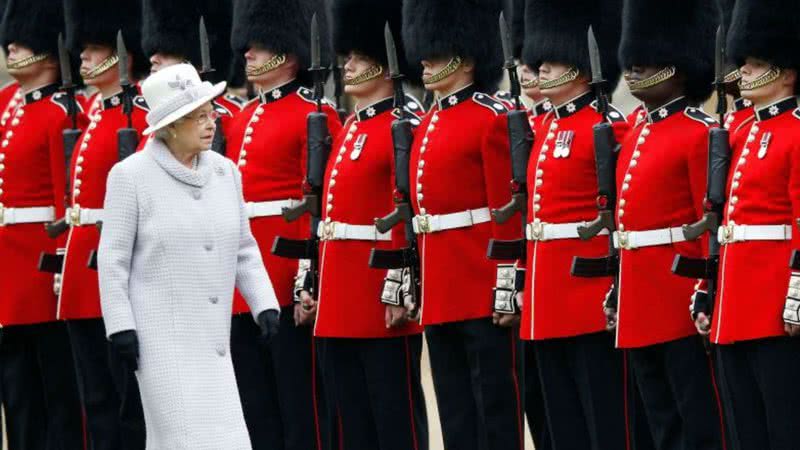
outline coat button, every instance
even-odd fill
[[[193,198],[196,200],[197,200],[201,199],[202,195],[201,191],[199,190],[193,190],[192,193]]]
[[[219,300],[218,297],[214,296],[213,296],[209,298],[209,302],[212,304],[217,304]]]

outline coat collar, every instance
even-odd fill
[[[356,109],[356,117],[357,121],[364,121],[376,117],[385,112],[393,109],[394,99],[392,96],[373,103],[364,108]]]
[[[40,100],[48,97],[56,93],[59,89],[58,84],[50,84],[30,91],[24,94],[24,104],[30,104]]]
[[[124,97],[122,91],[119,92],[106,98],[103,98],[102,105],[104,110],[111,109],[122,105]]]
[[[146,145],[146,150],[161,168],[174,178],[184,183],[195,187],[202,188],[209,180],[212,170],[210,158],[203,152],[197,156],[199,158],[197,171],[188,168],[179,162],[172,154],[166,145],[161,139],[154,138]]]
[[[734,100],[734,111],[740,111],[747,108],[752,106],[752,102],[749,100],[741,97]]]
[[[531,111],[534,116],[539,116],[545,114],[553,109],[552,103],[548,100],[545,100],[535,104],[531,107]]]
[[[440,111],[453,107],[471,98],[477,90],[473,83],[445,96],[436,99]]]
[[[291,81],[267,91],[262,91],[258,94],[260,102],[263,104],[267,104],[279,100],[296,91],[302,86],[299,81],[295,79],[291,80]]]
[[[675,99],[662,106],[647,112],[647,121],[651,123],[656,123],[669,117],[678,112],[684,111],[689,105],[688,100],[683,96]]]
[[[580,111],[587,106],[592,104],[595,98],[595,97],[592,91],[588,91],[554,108],[556,117],[562,119],[570,116]]]
[[[760,108],[756,109],[756,117],[757,121],[764,121],[778,116],[786,112],[795,110],[798,106],[797,97],[787,97]]]

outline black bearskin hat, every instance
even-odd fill
[[[142,47],[148,57],[156,53],[163,53],[186,58],[197,67],[201,66],[199,31],[199,20],[203,17],[209,37],[211,62],[215,70],[209,81],[216,82],[223,80],[228,76],[232,61],[232,57],[229,43],[232,17],[232,0],[143,0],[143,14]]]
[[[510,26],[510,30],[513,48],[513,53],[516,58],[521,58],[522,51],[525,37],[525,14],[526,0],[509,0],[508,5],[505,11],[505,17]]]
[[[741,66],[747,57],[753,57],[767,61],[777,67],[800,69],[800,56],[797,52],[800,47],[800,34],[797,29],[800,24],[800,0],[738,0],[733,10],[728,36],[727,49],[729,58]]]
[[[149,72],[149,61],[140,48],[141,38],[141,2],[125,2],[109,4],[108,0],[64,0],[64,12],[66,24],[66,45],[77,57],[86,44],[96,44],[109,46],[116,50],[117,32],[122,31],[128,53],[133,59],[133,72],[136,77],[143,76]]]
[[[422,60],[430,58],[445,58],[457,56],[475,61],[475,84],[478,89],[487,92],[495,92],[502,75],[503,58],[499,32],[499,15],[502,9],[502,2],[498,0],[405,0],[403,6],[403,40],[406,46],[406,55],[410,64],[419,64]]]
[[[405,51],[401,37],[402,27],[402,8],[403,0],[385,0],[378,2],[371,0],[333,0],[331,8],[332,30],[334,51],[338,54],[344,55],[351,51],[356,51],[371,58],[384,66],[388,65],[384,35],[385,23],[389,23],[395,42],[401,73],[405,75],[406,79],[413,82],[419,80],[421,72],[419,65],[414,64],[412,69],[405,59]]]
[[[726,29],[726,32],[729,32],[732,18],[732,12],[736,2],[736,0],[717,0],[719,19],[719,24]],[[726,49],[726,57],[725,70],[726,74],[738,69],[737,65],[730,56]]]
[[[236,0],[234,4],[234,17],[231,44],[236,54],[244,54],[253,44],[257,44],[277,53],[293,54],[298,58],[299,64],[298,79],[302,82],[311,81],[307,70],[311,66],[310,56],[310,27],[312,16],[316,13],[320,36],[321,64],[327,66],[331,64],[327,14],[326,8],[323,0]]]
[[[31,49],[36,54],[50,53],[54,58],[58,58],[58,34],[63,31],[64,26],[63,5],[61,1],[45,0],[8,0],[0,27],[0,35],[3,39],[2,44],[4,48],[13,42]]]
[[[718,23],[718,13],[714,2],[707,0],[678,0],[662,1],[640,0],[624,0],[622,36],[619,51],[620,64],[624,68],[629,68],[635,65],[646,66],[663,66],[674,65],[678,71],[686,77],[686,96],[691,102],[698,103],[706,100],[712,92],[714,75],[714,50],[715,34]]]
[[[557,62],[575,66],[584,77],[591,78],[591,69],[588,50],[587,33],[591,25],[600,51],[603,75],[609,84],[609,90],[613,90],[618,82],[621,72],[616,54],[621,28],[622,0],[577,0],[570,2],[558,0],[527,0],[525,26],[525,39],[521,59],[535,70],[542,61]]]

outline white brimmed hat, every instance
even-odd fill
[[[222,94],[226,88],[226,81],[215,84],[202,81],[197,71],[192,65],[183,63],[167,67],[149,76],[142,84],[142,93],[150,109],[146,117],[148,127],[143,134],[150,134],[174,122]]]

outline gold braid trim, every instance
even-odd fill
[[[442,70],[426,78],[423,78],[423,84],[432,84],[440,81],[446,78],[455,73],[457,69],[461,66],[462,62],[462,58],[459,56],[454,56]]]
[[[37,54],[12,63],[7,64],[7,68],[12,70],[16,69],[20,69],[24,68],[41,61],[45,60],[49,55],[47,54]]]
[[[570,67],[570,69],[560,76],[555,79],[546,81],[539,81],[539,88],[543,90],[555,88],[566,84],[575,80],[579,76],[580,72],[576,67]]]
[[[648,89],[657,85],[673,77],[676,72],[676,66],[668,66],[649,77],[643,80],[635,81],[626,81],[631,91]]]
[[[538,77],[536,77],[529,80],[530,81],[520,83],[520,86],[524,89],[528,89],[537,87],[540,83]]]
[[[87,71],[81,71],[81,77],[85,80],[90,80],[95,78],[104,73],[116,65],[119,61],[119,57],[115,54],[107,58],[98,65],[91,69]]]
[[[384,70],[382,65],[373,65],[361,74],[353,78],[344,80],[344,85],[351,86],[359,85],[377,78],[381,76]]]
[[[267,61],[262,65],[258,67],[247,66],[246,71],[246,76],[259,76],[274,70],[276,69],[286,62],[286,54],[279,54],[274,56]]]
[[[739,82],[739,87],[740,91],[753,90],[767,85],[777,80],[780,76],[782,71],[779,67],[771,66],[769,70],[751,82],[749,83],[744,83],[742,79]]]
[[[730,72],[724,76],[723,81],[725,83],[730,83],[735,82],[741,79],[741,74],[739,70],[735,69]]]

